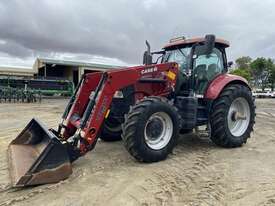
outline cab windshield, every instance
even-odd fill
[[[163,63],[168,62],[174,62],[178,63],[179,67],[181,72],[185,73],[187,72],[188,62],[189,54],[190,56],[191,47],[187,47],[183,48],[177,48],[173,50],[167,50],[164,56],[162,61]]]

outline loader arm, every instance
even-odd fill
[[[142,99],[146,93],[149,96],[153,95],[162,96],[166,96],[172,92],[175,86],[178,69],[178,65],[174,63],[168,63],[166,64],[134,67],[103,72],[91,73],[85,75],[83,81],[81,82],[73,102],[69,103],[72,104],[69,111],[67,111],[67,116],[63,119],[63,123],[60,127],[58,136],[63,140],[67,140],[73,138],[75,142],[74,146],[78,145],[79,155],[83,155],[94,147],[102,125],[109,113],[109,109],[113,99],[115,92],[133,84],[136,93],[135,100]]]

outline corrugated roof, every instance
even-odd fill
[[[84,62],[73,61],[63,60],[54,59],[42,58],[40,58],[36,59],[42,63],[47,64],[54,64],[68,66],[88,67],[99,68],[106,69],[121,68],[122,66],[109,65],[105,64],[92,63]]]

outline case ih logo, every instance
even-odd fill
[[[158,68],[156,67],[150,67],[152,68],[148,68],[141,70],[141,74],[143,75],[144,74],[150,73],[158,71]]]

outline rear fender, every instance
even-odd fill
[[[221,74],[211,81],[206,90],[205,95],[204,93],[204,98],[211,100],[215,100],[220,94],[225,87],[230,84],[239,84],[247,86],[249,88],[250,88],[248,84],[247,80],[242,77],[236,75],[226,74]]]

